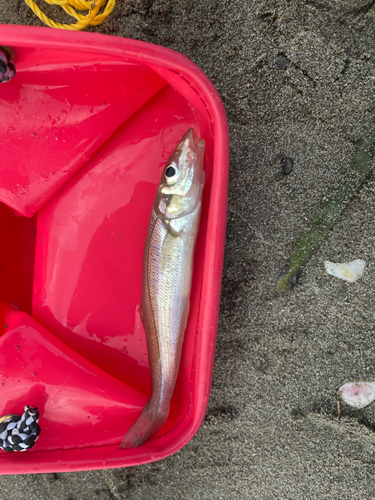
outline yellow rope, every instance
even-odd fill
[[[73,30],[81,30],[90,25],[98,25],[102,23],[113,10],[115,6],[115,0],[94,0],[90,1],[80,0],[45,0],[48,4],[59,5],[64,9],[66,13],[75,18],[79,22],[69,25],[55,22],[47,17],[33,0],[25,0],[26,4],[30,7],[43,23],[53,28]],[[82,11],[88,10],[89,12],[86,16],[78,13],[74,9]],[[106,4],[104,11],[100,14],[98,14],[99,9],[105,5]]]

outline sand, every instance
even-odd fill
[[[0,499],[50,500],[127,499],[135,500],[222,499],[375,499],[375,403],[358,411],[342,404],[338,415],[337,388],[350,380],[375,380],[374,308],[375,288],[375,213],[374,206],[375,176],[371,174],[303,271],[296,286],[289,292],[279,292],[274,284],[292,248],[320,204],[375,126],[375,4],[373,0],[325,0],[291,1],[206,0],[199,2],[167,0],[117,0],[116,8],[103,26],[87,30],[151,42],[182,52],[202,68],[215,85],[225,104],[230,127],[231,153],[228,222],[220,320],[211,396],[205,422],[191,442],[176,454],[160,462],[132,468],[91,472],[0,477]],[[365,277],[351,285],[325,274],[323,261],[343,262],[358,259],[366,260]],[[0,5],[0,23],[42,25],[22,0],[3,0]],[[56,6],[45,9],[55,20],[69,21]],[[287,176],[282,170],[285,156],[293,159],[293,168]]]

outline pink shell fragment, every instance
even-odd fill
[[[375,400],[375,382],[354,382],[350,383],[347,383],[340,387],[339,391],[339,395],[345,403],[356,408],[363,408],[370,404],[371,402]]]

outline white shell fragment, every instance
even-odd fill
[[[324,261],[325,268],[327,273],[348,282],[354,282],[360,278],[361,278],[364,272],[365,261],[358,259],[348,263],[333,263],[328,261]]]
[[[375,400],[375,382],[354,382],[350,383],[347,383],[340,387],[338,391],[339,395],[345,403],[356,408],[363,408],[370,404],[371,402]]]

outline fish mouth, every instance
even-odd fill
[[[197,135],[194,129],[192,128],[190,128],[185,134],[182,139],[182,140],[187,139],[189,140],[189,145],[194,147],[196,139],[197,139]]]
[[[205,141],[198,136],[193,128],[190,128],[184,135],[180,143],[185,151],[187,158],[190,156],[195,159],[192,160],[194,173],[190,173],[190,175],[195,177],[194,182],[199,182],[200,184],[204,184],[204,176],[203,161],[205,150]],[[185,176],[189,175],[185,173]]]
[[[194,129],[190,128],[184,135],[180,141],[181,149],[186,148],[190,150],[196,154],[199,153],[204,153],[205,145],[205,141],[198,137]]]

